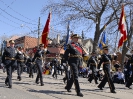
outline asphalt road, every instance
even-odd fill
[[[133,99],[133,89],[129,89],[124,86],[126,85],[116,84],[115,83],[116,89],[117,94],[110,93],[110,91],[108,87],[108,83],[102,91],[97,88],[97,84],[96,86],[93,82],[91,84],[88,82],[86,78],[79,78],[80,85],[81,89],[81,91],[84,95],[84,97],[80,97],[76,96],[76,93],[73,85],[72,90],[72,91],[73,92],[69,93],[64,89],[65,85],[62,80],[63,76],[59,75],[58,74],[58,79],[52,78],[52,76],[50,75],[44,75],[44,86],[42,86],[35,84],[35,79],[36,75],[35,73],[34,78],[29,78],[27,73],[23,73],[22,76],[22,81],[18,81],[17,78],[17,74],[15,71],[13,74],[13,79],[12,77],[13,83],[13,88],[11,89],[7,88],[4,83],[4,81],[6,77],[6,73],[3,73],[1,69],[0,70],[0,99],[75,99],[96,99]]]

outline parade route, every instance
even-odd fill
[[[108,84],[106,84],[106,87],[102,91],[97,88],[97,87],[98,86],[93,83],[90,84],[87,80],[86,78],[79,78],[80,85],[81,89],[81,91],[84,95],[84,97],[80,97],[76,96],[76,93],[74,89],[74,85],[72,88],[72,92],[70,93],[69,93],[64,89],[65,85],[62,80],[63,76],[59,75],[58,78],[59,79],[52,78],[52,76],[50,75],[44,75],[44,86],[42,86],[35,84],[35,79],[36,75],[35,73],[34,78],[29,78],[27,73],[23,73],[22,76],[22,81],[19,81],[15,78],[17,78],[17,74],[15,71],[13,74],[13,79],[12,77],[13,84],[13,88],[11,89],[7,88],[4,83],[5,77],[6,77],[6,73],[2,73],[4,72],[0,69],[0,99],[75,99],[96,99],[132,99],[133,97],[133,89],[129,89],[124,87],[126,86],[119,84],[115,84],[116,88],[116,94],[110,93],[110,91],[108,87]]]

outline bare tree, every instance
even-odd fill
[[[121,12],[121,7],[123,3],[127,9],[128,11],[130,6],[131,8],[133,5],[133,1],[131,0],[60,0],[56,1],[50,1],[48,5],[44,7],[42,11],[43,13],[50,9],[50,8],[52,9],[52,13],[58,16],[58,21],[62,22],[62,23],[66,22],[69,18],[73,22],[75,26],[80,27],[78,26],[83,26],[87,29],[95,28],[94,35],[94,39],[93,50],[97,49],[99,38],[102,32],[104,31],[105,27],[107,27],[107,30],[111,32],[108,34],[112,35],[113,33],[115,40],[117,35],[118,29],[118,24]],[[127,11],[128,15],[126,16],[127,20],[130,16],[128,12]],[[128,35],[129,40],[131,36],[132,35]],[[128,43],[124,43],[126,44],[123,46],[123,50],[125,48],[124,46]],[[130,41],[131,40],[126,41],[129,42],[128,44],[130,44]],[[129,32],[132,30],[130,29],[131,30],[127,32]],[[129,29],[128,26],[127,28]],[[129,21],[128,19],[127,21]]]

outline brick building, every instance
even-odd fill
[[[25,48],[26,49],[31,49],[37,46],[38,40],[37,38],[28,36],[25,36],[21,37],[15,40],[15,46],[20,46]]]

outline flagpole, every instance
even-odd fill
[[[40,18],[39,16],[38,25],[38,45],[39,47],[40,36],[39,38],[40,34]]]

